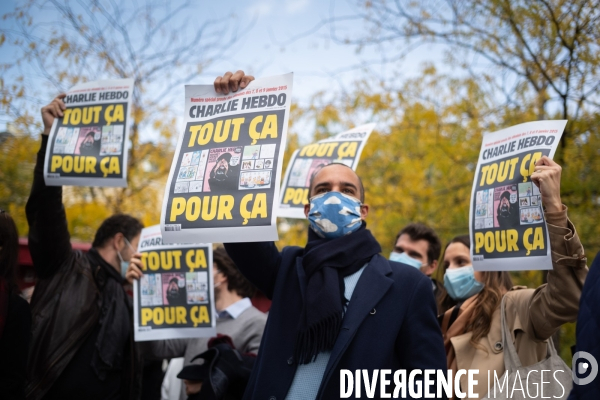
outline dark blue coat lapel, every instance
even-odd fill
[[[362,323],[377,304],[384,296],[390,288],[394,280],[388,277],[392,272],[389,262],[383,257],[379,255],[375,255],[363,272],[359,280],[350,300],[347,311],[344,317],[339,335],[332,351],[324,376],[321,386],[321,390],[329,379],[332,371],[335,367]]]

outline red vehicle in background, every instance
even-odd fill
[[[18,270],[17,277],[19,288],[22,290],[26,289],[35,285],[36,276],[28,246],[28,238],[19,238]],[[86,252],[91,248],[91,244],[87,243],[71,241],[73,249]]]

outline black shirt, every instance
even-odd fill
[[[85,396],[85,400],[112,400],[121,399],[127,382],[125,378],[128,371],[124,371],[124,366],[130,365],[130,339],[131,331],[126,329],[126,335],[120,338],[124,346],[121,352],[125,359],[117,358],[115,362],[106,372],[106,376],[101,379],[92,365],[96,351],[102,353],[102,349],[97,349],[98,337],[101,332],[102,317],[86,338],[69,363],[44,397],[46,399],[75,399]],[[108,283],[115,279],[121,279],[119,275],[114,272],[114,268],[103,260],[95,249],[91,249],[86,255],[94,271],[94,266],[105,270],[96,274],[96,280],[100,285],[103,301],[107,301],[106,295],[109,288]],[[125,320],[120,322],[132,327],[132,323],[129,313],[120,314]],[[118,321],[107,319],[111,327],[115,327]],[[116,290],[123,290],[118,283]],[[120,307],[127,308],[126,304],[122,303]],[[106,360],[106,356],[100,355],[100,358]]]
[[[80,348],[75,354],[73,358],[58,378],[44,397],[46,399],[74,399],[81,398],[85,393],[85,400],[106,399],[106,400],[121,399],[121,382],[123,374],[123,368],[114,368],[108,372],[105,380],[101,381],[91,366],[91,362],[95,349],[95,345],[100,327],[99,323],[88,336]]]
[[[8,300],[8,306],[5,326],[0,338],[0,385],[2,396],[8,396],[1,398],[12,399],[25,399],[25,391],[26,369],[28,353],[31,335],[31,314],[29,304],[17,294],[11,294]]]

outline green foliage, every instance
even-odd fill
[[[423,77],[416,82],[425,91],[414,93],[408,104],[395,105],[397,115],[425,118],[416,121],[387,118],[393,133],[386,141],[375,135],[365,151],[358,173],[372,177],[368,167],[375,167],[377,155],[393,147],[397,155],[393,162],[397,177],[392,177],[383,170],[382,179],[375,175],[375,198],[369,196],[370,202],[385,209],[375,213],[377,237],[387,246],[395,231],[407,221],[422,220],[436,228],[447,242],[455,233],[466,232],[469,192],[463,185],[470,187],[469,166],[476,163],[480,140],[469,136],[466,132],[476,135],[524,122],[547,119],[569,119],[555,159],[563,167],[561,192],[563,201],[569,208],[569,217],[575,224],[589,261],[600,251],[600,200],[598,172],[600,167],[598,125],[600,106],[598,95],[600,68],[600,8],[595,0],[456,0],[396,2],[374,0],[366,2],[356,1],[356,15],[333,20],[331,27],[334,40],[356,46],[359,51],[370,46],[381,51],[382,57],[389,61],[408,61],[408,56],[416,47],[435,44],[445,52],[445,64],[453,67],[457,76],[468,76],[463,81],[447,82],[441,85],[423,86],[431,69],[424,68]],[[574,343],[574,326],[565,324],[561,331],[560,347],[563,358],[570,364],[568,345]],[[512,274],[515,282],[533,287],[541,285],[543,273],[526,271]],[[427,148],[438,157],[430,160],[420,152],[417,142],[428,143]],[[354,104],[375,96],[371,93],[354,93]],[[380,198],[381,193],[387,199],[394,195],[395,211]],[[393,87],[399,98],[407,99],[405,84],[402,89]],[[462,94],[454,98],[443,95],[458,88]],[[353,24],[351,29],[336,31],[345,23]],[[381,187],[411,185],[390,190]],[[394,130],[396,126],[405,131],[399,135]],[[364,24],[363,29],[355,29],[356,23]],[[448,158],[458,161],[453,167]],[[403,177],[412,172],[414,179]],[[422,102],[429,95],[431,103]],[[432,137],[439,140],[431,145]],[[398,152],[405,148],[408,154]],[[381,147],[371,150],[374,144]]]
[[[440,43],[448,46],[446,62],[457,67],[458,75],[440,74],[432,65],[424,65],[421,76],[408,80],[372,78],[357,81],[350,93],[317,93],[308,107],[292,106],[286,160],[307,136],[302,130],[308,124],[314,126],[313,141],[367,122],[379,123],[363,152],[358,171],[366,186],[366,201],[371,207],[367,222],[387,255],[399,230],[409,222],[421,221],[435,228],[445,244],[454,236],[468,232],[468,211],[472,180],[483,133],[534,120],[568,118],[570,122],[556,157],[563,167],[562,196],[590,260],[600,249],[600,114],[598,97],[600,57],[599,6],[588,0],[518,0],[415,2],[380,1],[361,2],[357,17],[367,28],[350,30],[364,36],[340,38],[345,43],[378,46],[388,59],[401,59],[415,44]],[[111,3],[111,10],[98,1],[88,11],[54,0],[46,2],[31,0],[8,17],[16,21],[16,29],[0,28],[0,47],[8,43],[21,50],[16,58],[3,63],[0,69],[0,112],[10,116],[23,132],[36,133],[40,130],[39,118],[32,117],[36,97],[50,99],[60,89],[64,90],[80,81],[112,77],[134,77],[136,84],[128,178],[130,183],[126,189],[65,188],[65,200],[70,229],[76,239],[90,241],[100,221],[114,212],[128,212],[142,219],[146,225],[157,223],[164,185],[172,157],[175,120],[173,111],[161,102],[172,88],[191,80],[235,41],[216,20],[195,29],[197,36],[189,36],[170,25],[171,15],[186,11],[185,5],[167,13],[152,8],[159,3],[145,2],[138,7]],[[38,140],[29,135],[10,138],[0,146],[0,207],[11,212],[22,235],[28,231],[23,211],[31,183]],[[279,219],[280,246],[306,244],[306,220]],[[574,343],[574,323],[561,327],[560,356],[570,361],[570,345]],[[525,271],[512,274],[515,283],[537,288],[542,282],[542,272]],[[54,22],[41,24],[35,17],[40,11],[56,16]],[[147,28],[138,44],[130,33],[132,27]],[[143,138],[143,131],[160,132],[158,140],[150,141]],[[182,60],[191,61],[180,71]],[[41,76],[41,83],[33,80],[31,76]],[[183,46],[183,42],[201,46]],[[45,89],[40,97],[39,86]]]
[[[215,60],[226,55],[237,38],[236,32],[240,27],[218,18],[211,18],[203,22],[184,23],[193,16],[194,3],[190,2],[164,3],[147,0],[139,2],[75,2],[30,0],[16,4],[14,11],[3,16],[4,23],[0,29],[0,47],[10,45],[11,57],[0,63],[0,114],[13,121],[18,130],[29,133],[3,143],[0,152],[0,206],[9,210],[15,219],[22,235],[28,233],[23,209],[31,186],[33,165],[38,144],[35,139],[41,130],[38,108],[50,102],[56,94],[67,90],[77,83],[101,79],[133,78],[134,82],[128,155],[128,186],[124,188],[94,188],[70,187],[64,189],[64,200],[72,236],[78,240],[90,241],[102,220],[116,212],[129,213],[139,218],[147,225],[158,224],[163,191],[173,155],[178,112],[172,109],[173,92],[194,78]]]
[[[21,235],[25,235],[28,231],[24,207],[30,192],[36,156],[36,151],[39,147],[39,140],[33,138],[27,135],[23,136],[10,136],[0,143],[0,209],[8,211],[15,221],[18,230]]]
[[[365,81],[357,82],[354,91],[349,94],[326,99],[322,93],[316,95],[311,106],[296,112],[291,129],[293,138],[290,142],[298,146],[294,128],[301,118],[316,120],[318,137],[322,138],[359,124],[376,121],[378,124],[363,152],[357,172],[365,184],[366,202],[370,207],[367,224],[382,246],[384,256],[391,251],[397,232],[409,222],[422,222],[436,229],[444,244],[457,235],[468,233],[469,202],[475,168],[481,144],[482,134],[536,119],[535,105],[499,106],[490,101],[493,95],[473,77],[458,79],[436,73],[435,68],[427,67],[421,76],[408,81],[395,91],[373,85]],[[598,153],[600,138],[595,123],[582,121],[574,121],[573,126],[586,123],[586,128],[576,127],[586,133],[567,143],[564,149],[562,192],[563,202],[569,206],[569,216],[576,226],[590,260],[600,249],[600,228],[596,222],[599,216],[598,192],[600,160]],[[306,221],[287,220],[280,223],[280,247],[291,244],[302,245],[306,242]],[[544,271],[520,271],[512,273],[514,284],[537,287],[543,284]],[[574,323],[561,327],[559,348],[566,361],[570,362],[570,347],[574,342]],[[292,144],[285,154],[288,161],[294,148]]]

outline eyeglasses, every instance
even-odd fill
[[[131,251],[135,253],[135,250],[127,238],[125,236],[123,237],[127,245],[130,249]]]

